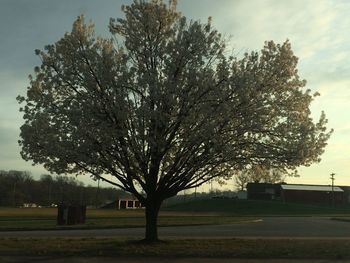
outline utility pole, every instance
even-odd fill
[[[334,179],[335,173],[331,173],[330,175],[331,177],[330,178],[332,182],[332,186],[331,184],[332,188],[332,205],[334,205],[334,183],[335,177]]]
[[[98,183],[96,192],[95,203],[95,207],[98,208],[99,204],[99,199],[100,185],[100,178],[98,178]]]

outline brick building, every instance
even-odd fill
[[[314,185],[292,184],[278,184],[256,183],[248,183],[247,185],[248,199],[259,200],[280,200],[286,202],[303,203],[326,204],[344,204],[350,202],[350,188],[348,187],[331,186],[323,185]]]
[[[334,203],[335,204],[343,204],[347,202],[345,197],[344,190],[339,187],[335,186],[334,187],[321,185],[297,185],[281,184],[281,200],[287,202],[307,203],[330,204]]]

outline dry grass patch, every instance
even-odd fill
[[[82,225],[66,226],[56,226],[56,220],[57,208],[0,208],[0,231],[17,230],[41,230],[64,229],[88,229],[111,228],[140,227],[144,227],[145,223],[144,210],[126,210],[92,209],[87,209],[86,224]],[[242,222],[254,219],[250,217],[222,216],[212,213],[202,213],[165,211],[160,213],[158,226],[200,225],[213,224],[224,224]]]

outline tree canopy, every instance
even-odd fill
[[[262,165],[256,164],[251,166],[246,167],[241,171],[237,172],[234,177],[234,183],[238,190],[245,190],[247,183],[273,183],[271,184],[278,183],[283,183],[288,176],[299,177],[299,174],[294,171],[290,171],[288,172],[283,169],[275,168],[270,168]]]
[[[135,195],[146,207],[146,240],[157,240],[156,223],[157,213],[163,200],[175,195],[182,190],[196,187],[214,178],[230,178],[232,172],[252,164],[262,164],[283,169],[291,169],[319,161],[330,133],[326,128],[326,119],[324,113],[316,123],[311,119],[309,106],[315,96],[305,87],[306,81],[298,77],[297,66],[298,58],[293,54],[289,40],[279,45],[272,41],[266,42],[261,51],[248,53],[241,58],[225,56],[225,41],[219,32],[213,28],[211,22],[189,21],[177,11],[175,1],[170,1],[169,6],[161,0],[146,1],[136,0],[130,5],[122,7],[126,17],[110,20],[109,28],[113,37],[108,39],[95,36],[93,23],[85,23],[83,16],[79,16],[73,25],[72,31],[55,43],[35,52],[42,62],[30,79],[27,95],[18,97],[25,121],[21,128],[22,157],[57,173],[78,173],[91,174]],[[112,175],[114,179],[110,179],[105,175]]]

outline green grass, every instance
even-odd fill
[[[8,238],[4,238],[0,240],[0,255],[5,256],[19,255],[24,256],[44,256],[48,257],[71,256],[87,257],[98,256],[129,257],[157,257],[161,258],[188,257],[205,257],[228,258],[267,258],[310,259],[350,259],[350,240],[336,240],[296,239],[173,239],[160,243],[148,245],[134,241],[128,241],[118,238]]]
[[[117,210],[95,209],[87,209],[86,224],[70,226],[56,226],[56,219],[57,209],[53,208],[0,208],[0,231],[17,230],[40,230],[63,229],[87,229],[110,228],[137,227],[142,227],[145,225],[144,210]],[[160,214],[158,221],[159,226],[201,225],[210,224],[220,224],[233,223],[252,220],[254,218],[248,217],[218,216],[216,214],[208,213],[193,213],[185,212],[163,211]]]
[[[240,222],[255,219],[261,216],[308,216],[321,215],[346,220],[350,215],[350,207],[333,207],[299,204],[285,203],[274,201],[258,201],[226,199],[209,199],[205,200],[200,200],[179,204],[164,208],[160,213],[158,224],[160,226],[197,225],[212,224],[222,224]],[[11,230],[24,230],[75,229],[110,228],[135,227],[143,227],[145,223],[144,214],[144,210],[124,210],[102,209],[87,209],[86,224],[82,225],[68,226],[56,226],[56,222],[57,208],[0,208],[0,231]]]
[[[166,208],[167,211],[199,212],[209,212],[240,216],[269,216],[280,215],[284,216],[323,215],[350,215],[350,206],[328,207],[330,206],[313,205],[289,203],[285,203],[277,201],[264,201],[246,200],[224,199],[210,199],[206,200],[200,200],[184,203],[174,205]]]

